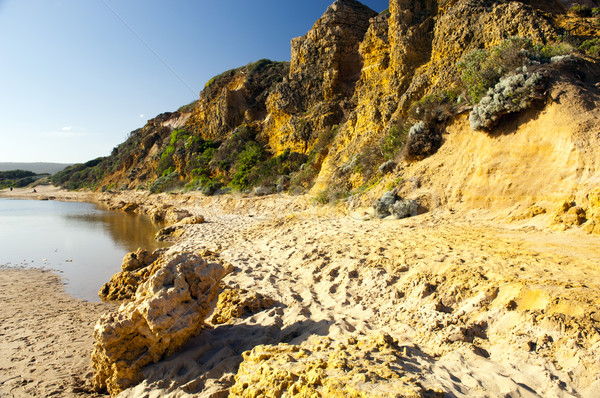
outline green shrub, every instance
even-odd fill
[[[329,151],[329,147],[339,130],[339,126],[334,124],[331,128],[321,131],[317,137],[315,144],[308,154],[303,164],[299,165],[295,172],[292,172],[290,179],[290,191],[294,193],[301,193],[311,188],[314,184],[314,180],[319,173],[322,165],[322,161]]]
[[[175,171],[167,175],[162,176],[158,178],[153,182],[149,185],[148,189],[151,193],[155,193],[164,192],[177,188],[181,186],[181,182],[180,182],[178,173]]]
[[[591,8],[584,5],[577,4],[573,4],[569,10],[568,12],[573,15],[581,17],[591,17],[593,12]]]
[[[53,175],[50,179],[53,184],[71,190],[83,188],[88,188],[95,189],[106,174],[111,169],[112,165],[110,158],[101,157],[94,159],[82,164],[78,164],[68,167],[61,171]]]
[[[487,129],[493,127],[503,115],[510,113],[518,112],[531,106],[533,100],[537,98],[543,98],[542,93],[545,87],[546,81],[546,76],[539,72],[525,72],[504,77],[499,81],[477,105],[475,105],[470,113],[469,119],[472,130],[478,130]]]
[[[312,163],[306,162],[300,170],[293,174],[290,179],[290,191],[295,194],[297,193],[301,193],[308,190],[313,186],[314,180],[319,173],[320,169],[316,167],[316,165]]]
[[[219,177],[214,178],[210,178],[205,175],[202,175],[188,183],[184,186],[185,191],[193,191],[191,190],[200,191],[206,195],[212,195],[216,193],[219,189],[223,187],[223,183]]]
[[[238,156],[235,166],[236,171],[229,185],[234,189],[240,191],[245,191],[257,182],[250,176],[250,175],[254,168],[263,158],[264,154],[264,150],[261,145],[253,141],[251,141],[246,143],[245,148]]]
[[[407,136],[407,130],[396,125],[389,128],[388,133],[380,140],[380,149],[383,156],[385,160],[394,159],[397,155],[406,142]]]
[[[436,126],[431,124],[420,121],[414,125],[409,129],[406,147],[406,158],[409,160],[420,160],[435,153],[440,147],[442,143],[442,135]]]
[[[162,176],[167,176],[175,171],[175,168],[171,166],[167,169],[163,171]]]
[[[351,171],[355,173],[361,174],[365,181],[371,180],[375,176],[379,174],[379,165],[385,160],[379,148],[375,145],[367,145],[362,147],[361,151],[352,158],[351,165],[347,165],[347,171]]]
[[[344,187],[336,186],[331,186],[317,194],[314,199],[314,202],[322,205],[329,204],[329,203],[333,204],[339,201],[348,197],[352,193]]]
[[[214,154],[218,144],[210,140],[205,140],[200,136],[181,129],[172,132],[168,143],[163,150],[156,170],[157,174],[163,176],[171,173],[176,170],[183,179],[192,178],[194,170],[202,169],[205,170],[205,174],[210,174],[208,165]],[[177,158],[178,169],[175,166],[175,158]]]
[[[461,80],[466,90],[469,100],[474,104],[478,103],[491,87],[498,83],[500,79],[508,73],[521,67],[530,65],[534,62],[549,62],[553,56],[565,55],[574,52],[573,46],[565,42],[550,44],[534,44],[530,39],[514,37],[489,50],[477,49],[466,55],[456,64],[461,76]]]
[[[587,40],[586,40],[579,46],[579,50],[583,51],[584,52],[588,55],[596,58],[600,57],[600,38],[595,38]]]
[[[218,148],[214,153],[210,162],[211,168],[223,173],[227,173],[235,163],[239,154],[244,150],[247,142],[254,141],[255,133],[250,126],[244,124],[237,127],[229,136]]]
[[[530,47],[532,41],[525,39],[517,38],[513,38],[506,41],[490,50],[479,49],[473,51],[462,58],[457,65],[461,75],[461,79],[466,88],[468,96],[472,103],[477,103],[489,88],[496,84],[500,77],[509,71],[528,63],[526,53],[522,50],[526,47]]]
[[[172,173],[174,170],[174,163],[173,156],[175,152],[178,148],[183,146],[185,141],[189,135],[186,131],[182,130],[174,130],[171,134],[169,142],[162,152],[160,156],[160,160],[157,169],[157,174],[163,176]]]

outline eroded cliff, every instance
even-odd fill
[[[521,74],[540,75],[539,93],[520,89],[524,93],[517,108],[494,115],[494,126],[482,135],[490,147],[498,147],[508,134],[518,143],[525,128],[530,141],[548,142],[547,155],[571,146],[574,156],[590,164],[596,116],[582,116],[597,108],[598,45],[600,24],[592,9],[572,8],[570,3],[558,1],[471,1],[463,0],[427,1],[391,0],[389,9],[379,14],[354,0],[336,0],[306,35],[292,40],[290,64],[263,60],[221,74],[208,82],[197,101],[173,113],[163,113],[135,132],[108,157],[78,165],[55,177],[54,182],[71,188],[84,187],[107,190],[120,188],[147,189],[153,192],[184,188],[211,194],[233,190],[263,194],[285,191],[292,193],[309,191],[322,202],[350,197],[355,204],[369,204],[386,189],[419,200],[422,209],[466,202],[439,175],[461,175],[462,180],[474,182],[482,172],[463,164],[451,147],[460,136],[479,136],[462,120],[496,84],[507,84],[505,78]],[[491,201],[499,206],[523,197],[535,202],[549,197],[545,193],[533,194],[525,174],[512,176],[511,189],[503,189],[501,180],[512,173],[509,162],[497,157],[498,166],[487,171],[491,178],[472,188],[481,192],[497,190]],[[561,139],[547,139],[543,119],[548,112],[563,125]],[[561,187],[565,197],[589,191],[583,180]],[[577,67],[562,66],[557,57],[572,56]],[[485,162],[479,156],[489,151],[478,147],[470,164]],[[561,173],[582,174],[571,161]],[[571,120],[571,101],[583,118],[579,121]],[[538,152],[539,168],[554,159]],[[596,169],[586,169],[587,180],[592,181]],[[435,162],[440,172],[425,171]],[[575,94],[560,97],[559,92]]]

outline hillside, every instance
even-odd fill
[[[172,112],[161,114],[133,133],[108,156],[75,166],[54,176],[54,183],[71,189],[90,188],[97,190],[146,189],[155,192],[177,189],[200,190],[206,194],[233,191],[268,193],[285,191],[294,194],[310,191],[321,203],[349,198],[356,204],[369,205],[386,190],[418,201],[421,209],[466,203],[478,208],[484,201],[489,206],[530,206],[541,200],[551,207],[564,200],[579,202],[590,192],[596,177],[594,151],[598,96],[599,10],[557,1],[481,1],[448,0],[437,2],[392,0],[389,9],[378,15],[355,0],[337,0],[304,36],[291,41],[291,63],[262,60],[211,78],[197,101]],[[535,144],[507,158],[506,153],[493,148],[520,143],[543,141],[543,152]],[[547,166],[555,170],[552,195],[547,194],[549,184],[531,184]],[[558,121],[564,126],[551,139],[544,128]],[[465,146],[472,139],[481,140],[478,148]],[[536,164],[527,164],[529,151],[533,151]],[[556,157],[560,151],[570,158],[562,163]],[[446,184],[451,175],[461,187]],[[567,183],[559,174],[570,175]],[[468,163],[461,153],[472,158]]]
[[[8,171],[0,171],[0,189],[9,188],[11,189],[25,187],[39,180],[50,176],[50,174],[37,174],[33,172],[24,170],[12,170]]]
[[[41,162],[0,162],[0,171],[23,170],[32,172],[38,174],[53,174],[62,170],[72,165],[72,164],[55,163]]]

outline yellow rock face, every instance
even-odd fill
[[[357,105],[341,128],[312,191],[317,193],[327,189],[341,166],[348,163],[354,155],[367,152],[369,148],[378,148],[380,140],[392,125],[416,122],[408,119],[408,112],[412,103],[426,95],[443,92],[453,87],[458,77],[456,64],[462,56],[478,48],[488,48],[497,45],[509,36],[529,37],[535,42],[545,43],[558,37],[559,32],[542,12],[516,2],[495,5],[491,8],[461,1],[424,1],[390,0],[389,14],[373,18],[360,48],[361,56],[364,62],[353,99]],[[344,179],[350,188],[356,188],[366,182],[354,175]]]
[[[402,369],[403,363],[403,349],[389,335],[381,334],[364,338],[349,338],[342,342],[336,342],[327,337],[313,337],[300,345],[258,346],[242,355],[244,359],[235,378],[236,382],[230,391],[230,397],[293,397],[423,397],[426,391],[421,387],[414,376],[407,376]],[[427,391],[428,396],[443,396],[442,392]]]

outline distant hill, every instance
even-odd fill
[[[25,163],[13,162],[0,162],[0,171],[20,170],[24,170],[33,172],[37,174],[42,174],[46,173],[53,174],[71,165],[71,164],[54,163],[40,162]]]

